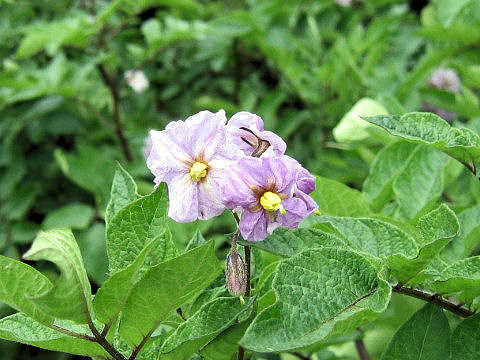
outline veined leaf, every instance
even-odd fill
[[[117,162],[115,173],[112,184],[111,189],[110,199],[106,209],[105,217],[105,221],[108,225],[112,218],[123,208],[130,203],[138,199],[140,196],[137,191],[137,186],[135,182],[128,172]]]
[[[34,298],[39,296],[49,291],[53,286],[49,280],[42,274],[32,267],[28,265],[13,259],[5,257],[0,255],[0,300],[14,308],[25,313],[29,316],[43,323],[53,323],[53,318],[42,311],[35,302]]]
[[[480,256],[476,256],[457,261],[444,269],[431,285],[434,290],[437,291],[448,294],[460,293],[457,297],[463,301],[471,300],[480,294]]]
[[[187,245],[186,250],[187,251],[195,248],[204,244],[206,241],[203,236],[200,230],[198,229],[197,229]]]
[[[383,355],[381,360],[437,360],[450,358],[450,329],[448,321],[441,308],[432,304],[427,304],[413,315],[408,321],[401,326],[392,339],[389,345]]]
[[[176,250],[170,239],[165,237],[159,236],[144,247],[133,263],[123,270],[112,275],[97,292],[93,301],[96,317],[105,324],[111,323],[124,307],[129,296],[134,286],[140,279],[146,270],[146,263],[150,254],[158,247],[172,247],[172,249],[164,252],[165,258],[161,259],[155,259],[161,262],[168,260],[176,254]]]
[[[369,321],[385,310],[389,300],[391,290],[388,284],[377,276],[376,270],[364,257],[351,251],[328,248],[320,248],[302,252],[284,261],[278,266],[273,286],[277,296],[277,302],[260,313],[253,321],[240,343],[243,346],[254,351],[265,352],[285,351],[308,346],[321,340],[333,333],[344,333],[352,330],[361,324]]]
[[[453,330],[451,344],[451,360],[480,360],[480,350],[478,346],[478,341],[480,334],[480,314],[476,314],[469,317],[464,320]]]
[[[366,253],[386,260],[394,275],[399,280],[406,281],[426,267],[441,250],[458,232],[458,221],[454,213],[445,204],[441,206],[420,218],[417,227],[417,231],[413,231],[405,224],[405,230],[400,222],[388,222],[382,219],[362,218],[320,217],[320,221],[329,222],[337,229],[348,246],[356,251]]]
[[[171,312],[187,302],[193,299],[218,276],[221,271],[221,266],[214,253],[214,240],[206,244],[185,253],[171,260],[159,264],[149,269],[138,283],[134,286],[125,306],[119,329],[120,334],[128,344],[138,344],[144,336],[152,331],[169,316]]]
[[[201,351],[202,357],[206,360],[231,360],[232,357],[238,349],[238,343],[243,336],[249,324],[248,320],[243,322],[232,326],[223,332],[205,346]]]
[[[86,356],[106,358],[108,355],[104,349],[96,343],[87,340],[73,337],[55,330],[39,323],[22,313],[17,313],[0,320],[0,338],[6,340],[13,341],[49,350],[57,351]],[[83,334],[90,334],[86,330]]]
[[[476,175],[477,173],[476,169],[477,165],[480,160],[480,138],[474,131],[464,128],[457,129],[451,127],[448,123],[438,116],[430,113],[412,112],[401,116],[395,115],[368,117],[365,119],[371,122],[382,127],[392,134],[410,141],[426,144],[449,155],[463,164]]]
[[[124,269],[134,261],[144,247],[152,240],[156,237],[168,231],[166,225],[166,213],[168,205],[165,187],[160,187],[150,194],[139,199],[121,209],[111,220],[107,230],[107,249],[109,260],[109,270],[114,273]],[[170,247],[163,246],[156,249],[152,254],[153,258],[164,259],[166,251],[171,251]]]
[[[160,353],[168,353],[188,342],[204,339],[205,344],[224,330],[231,326],[241,316],[248,316],[252,309],[254,298],[250,298],[248,305],[242,305],[239,299],[235,297],[221,297],[213,300],[205,304],[191,317],[177,328],[174,333],[167,338],[160,349]]]
[[[284,228],[278,228],[263,241],[257,242],[248,242],[242,241],[242,244],[253,246],[272,253],[287,257],[293,256],[305,250],[317,247],[321,247],[330,246],[334,247],[339,246],[346,246],[344,240],[336,236],[317,229],[309,228],[288,229]]]
[[[61,276],[55,285],[51,290],[35,299],[35,303],[46,313],[53,317],[72,320],[79,323],[87,323],[90,319],[92,312],[91,288],[83,262],[79,248],[71,231],[67,229],[55,229],[57,230],[41,231],[37,236],[28,252],[24,254],[24,258],[30,260],[45,260],[50,261],[57,265],[61,271]]]

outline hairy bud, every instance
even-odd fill
[[[246,290],[247,277],[245,264],[242,258],[236,250],[232,250],[227,259],[226,266],[226,285],[229,292],[234,296],[241,296],[245,294]]]

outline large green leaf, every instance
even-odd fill
[[[429,145],[449,155],[459,161],[476,174],[477,163],[480,161],[480,138],[474,131],[464,128],[457,129],[451,127],[448,123],[438,116],[430,113],[411,112],[401,116],[397,115],[366,117],[367,120],[382,127],[392,134],[408,140]]]
[[[35,319],[43,323],[53,323],[53,318],[42,311],[35,302],[34,298],[39,296],[49,291],[53,287],[50,281],[42,274],[32,267],[13,259],[5,257],[0,255],[0,301],[4,302],[14,308],[25,313]]]
[[[161,353],[168,353],[183,345],[185,343],[203,339],[204,345],[224,330],[231,326],[241,316],[243,317],[248,316],[252,309],[254,298],[250,298],[248,305],[242,305],[238,298],[226,297],[219,297],[205,304],[191,317],[177,328],[174,333],[165,340],[160,350]]]
[[[480,294],[480,256],[476,256],[465,259],[462,259],[450,265],[441,272],[438,277],[435,278],[436,281],[431,285],[434,290],[444,293],[449,294],[462,293],[457,296],[464,301],[471,300]]]
[[[111,188],[110,199],[105,212],[105,221],[108,225],[112,218],[123,208],[130,203],[138,199],[140,196],[137,192],[137,186],[135,182],[128,172],[118,163],[117,164]]]
[[[109,267],[112,274],[124,269],[134,261],[144,247],[152,240],[163,233],[169,232],[166,226],[166,215],[168,204],[165,187],[160,187],[150,194],[139,199],[121,209],[111,220],[107,229],[107,249],[109,260]],[[159,246],[152,254],[153,258],[161,259],[165,258],[165,253],[172,250],[165,241],[160,248]]]
[[[371,212],[368,204],[362,193],[334,180],[321,177],[317,177],[316,190],[311,195],[318,205],[321,213],[324,214],[336,216],[364,216],[370,214]]]
[[[0,320],[0,338],[21,343],[30,345],[49,350],[58,351],[74,354],[88,356],[98,356],[104,358],[108,355],[104,349],[96,343],[87,340],[74,337],[68,335],[41,324],[22,313],[18,313],[4,318]],[[75,333],[90,334],[87,330],[83,331],[79,331],[75,329]]]
[[[24,258],[30,260],[45,260],[50,261],[57,265],[61,271],[61,275],[53,289],[35,299],[35,303],[44,311],[48,314],[54,317],[68,319],[80,323],[85,323],[89,322],[92,311],[91,288],[83,262],[79,248],[71,231],[67,229],[55,229],[57,230],[41,231],[37,236],[28,252],[24,254]]]
[[[363,323],[370,321],[386,309],[390,296],[391,288],[387,283],[378,277],[375,269],[365,258],[351,251],[328,248],[322,248],[305,251],[282,262],[278,267],[272,286],[277,296],[277,302],[260,313],[247,330],[245,336],[240,342],[242,346],[255,351],[264,352],[284,351],[308,346],[321,340],[333,333],[344,333],[352,330]]]
[[[209,242],[173,259],[159,264],[149,269],[142,278],[133,288],[125,306],[119,329],[121,336],[130,344],[138,344],[144,336],[154,330],[160,323],[166,319],[171,312],[187,302],[193,299],[218,276],[221,271],[221,266],[214,253],[214,241]]]
[[[444,314],[442,309],[432,304],[427,304],[413,315],[406,323],[404,323],[396,333],[382,356],[382,360],[438,360],[443,359],[448,360],[450,357],[450,329],[447,318]]]
[[[126,268],[112,275],[96,293],[94,301],[94,306],[96,317],[105,324],[111,323],[124,307],[129,296],[134,286],[140,279],[146,270],[146,267],[149,256],[157,247],[172,247],[172,249],[164,252],[165,258],[157,259],[160,263],[171,258],[176,254],[176,250],[168,237],[159,236],[144,247],[133,263]]]
[[[370,173],[366,179],[363,186],[363,192],[368,201],[370,201],[372,209],[377,212],[381,210],[393,196],[393,185],[394,181],[401,173],[406,166],[409,160],[413,155],[417,145],[406,142],[396,142],[386,147],[380,151],[371,166]]]
[[[295,255],[302,251],[317,247],[334,246],[346,246],[344,240],[336,236],[317,229],[309,228],[300,228],[294,229],[278,228],[263,241],[257,242],[242,242],[242,244],[253,246],[272,253],[287,257]]]
[[[480,360],[480,349],[478,340],[480,337],[480,314],[476,314],[469,317],[459,324],[452,332],[451,345],[451,360]]]
[[[397,222],[392,222],[382,219],[362,218],[320,217],[320,221],[331,223],[341,235],[346,245],[357,251],[369,254],[386,260],[393,273],[399,280],[406,281],[426,267],[441,250],[458,232],[458,222],[454,213],[446,205],[442,205],[419,219],[416,229],[411,229],[408,225]]]

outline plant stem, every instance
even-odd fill
[[[355,344],[360,360],[371,360],[371,358],[366,348],[362,338],[358,338],[360,339],[355,340]]]
[[[115,131],[125,157],[130,163],[133,159],[126,137],[125,137],[123,128],[120,117],[120,95],[119,91],[118,82],[109,75],[106,70],[102,64],[98,64],[97,67],[103,79],[105,84],[108,88],[110,92],[112,97],[113,107],[113,115],[115,126]]]
[[[251,293],[251,286],[250,282],[251,276],[251,248],[250,246],[246,246],[244,247],[245,255],[246,277],[246,288],[245,295],[246,297],[250,297]]]
[[[94,322],[90,320],[89,324],[88,324],[91,331],[95,338],[96,342],[100,345],[116,360],[127,360],[125,356],[124,356],[114,348],[112,344],[109,343],[105,337],[101,335],[93,323]]]
[[[405,286],[400,282],[393,286],[391,291],[403,294],[423,300],[434,304],[444,309],[463,317],[468,317],[476,313],[469,309],[463,307],[461,303],[446,299],[437,293],[433,293],[428,291],[411,287]]]

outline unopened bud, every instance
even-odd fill
[[[236,296],[241,296],[245,294],[246,290],[247,277],[245,264],[243,260],[236,250],[232,250],[227,259],[226,266],[226,284],[227,288],[231,295]]]

